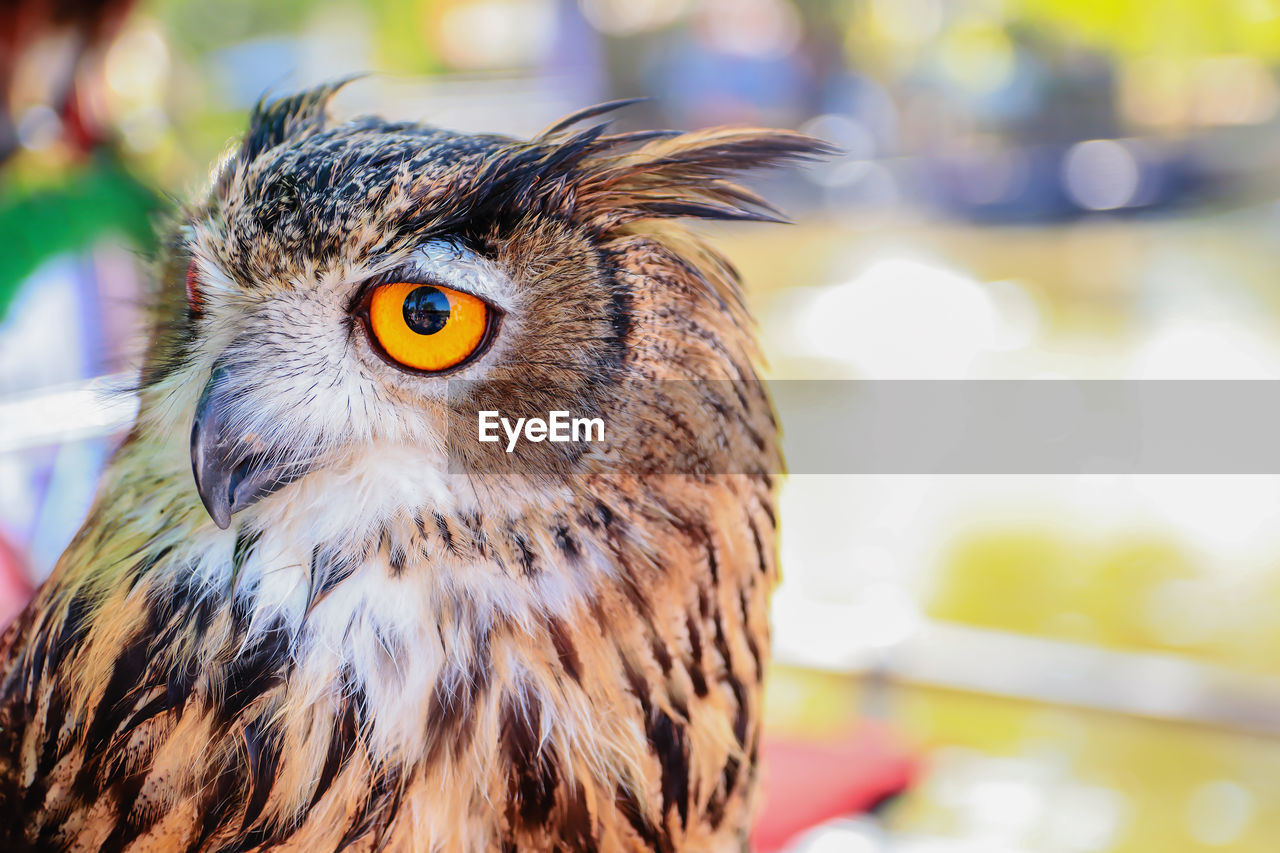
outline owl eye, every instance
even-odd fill
[[[368,303],[368,325],[375,345],[386,357],[404,367],[427,372],[441,371],[461,364],[477,352],[486,339],[491,320],[489,306],[477,297],[439,285],[396,282],[379,285],[373,290]]]

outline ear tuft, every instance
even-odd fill
[[[301,138],[324,129],[326,108],[333,95],[357,77],[352,76],[291,95],[268,101],[265,95],[258,101],[250,115],[249,127],[238,155],[240,163],[248,163],[263,153],[289,140]]]
[[[605,152],[584,162],[576,187],[576,212],[603,231],[638,220],[686,217],[717,220],[784,221],[777,210],[755,194],[730,180],[743,172],[820,159],[839,153],[837,148],[817,139],[792,131],[749,128],[721,128],[649,139],[638,147],[620,146],[628,150]],[[624,136],[601,138],[600,143],[635,141]]]
[[[534,137],[534,142],[544,142],[549,141],[573,126],[587,120],[620,110],[633,105],[651,100],[645,96],[611,101],[587,107],[569,115],[552,124]]]

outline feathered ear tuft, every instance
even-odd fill
[[[624,134],[593,139],[592,152],[578,164],[574,181],[574,214],[603,232],[642,219],[688,217],[715,220],[786,221],[775,207],[728,178],[752,169],[767,168],[817,159],[839,153],[836,148],[820,140],[792,131],[746,128],[725,128],[681,134]]]
[[[318,132],[324,128],[326,109],[331,98],[341,89],[358,77],[352,76],[267,102],[265,94],[255,106],[250,116],[249,127],[238,155],[240,163],[248,163],[264,152],[289,140],[299,138]]]
[[[584,108],[561,119],[545,129],[534,137],[534,142],[541,142],[552,141],[556,137],[573,126],[589,119],[620,110],[633,105],[651,100],[647,96],[610,101]]]

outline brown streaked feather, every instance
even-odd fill
[[[392,255],[440,234],[476,246],[523,287],[524,306],[543,320],[502,367],[534,384],[569,381],[581,398],[611,406],[609,450],[628,463],[548,485],[471,477],[475,506],[405,505],[370,527],[289,544],[248,511],[225,535],[214,528],[194,492],[188,462],[169,445],[191,427],[182,386],[215,358],[207,325],[167,290],[146,370],[139,421],[107,469],[94,509],[37,598],[0,640],[0,849],[19,851],[353,851],[484,850],[718,851],[742,849],[755,798],[770,593],[776,578],[773,475],[781,469],[772,408],[756,377],[757,352],[733,267],[667,218],[775,219],[774,208],[730,179],[737,172],[821,155],[824,145],[793,133],[753,130],[608,134],[604,126],[573,129],[623,104],[582,110],[528,143],[369,120],[330,124],[323,112],[337,85],[258,106],[242,148],[186,223],[198,237],[173,249],[219,268],[243,305],[258,291],[292,294],[348,263]],[[654,475],[696,437],[715,435],[738,473]],[[297,615],[268,596],[281,577],[295,579],[302,601]],[[379,404],[418,405],[413,395],[392,389]],[[364,583],[375,592],[343,611]],[[496,599],[538,603],[504,611]]]

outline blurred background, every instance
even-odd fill
[[[623,127],[751,123],[797,127],[842,146],[843,157],[758,182],[798,224],[704,229],[744,272],[774,378],[1280,379],[1280,0],[284,0],[267,4],[240,0],[53,0],[6,3],[0,10],[0,594],[11,610],[48,573],[91,501],[97,474],[133,413],[126,387],[138,363],[153,223],[170,202],[196,191],[258,97],[361,71],[377,72],[339,95],[338,113],[375,112],[463,129],[529,134],[583,104],[642,94],[653,99],[618,116]],[[772,768],[760,850],[939,853],[1268,852],[1280,845],[1280,481],[1272,477],[793,477],[785,486],[782,517],[784,582],[774,609],[777,656],[769,687]],[[874,805],[796,837],[799,827]]]

